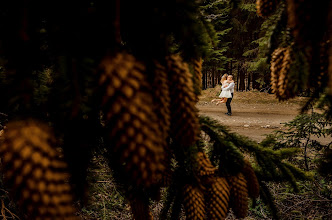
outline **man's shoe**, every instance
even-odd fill
[[[229,112],[225,113],[226,115],[231,116],[233,114],[231,113],[227,113]]]

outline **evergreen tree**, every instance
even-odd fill
[[[77,219],[73,203],[77,198],[84,203],[88,169],[94,152],[99,152],[107,159],[119,188],[128,200],[135,219],[150,219],[149,200],[157,200],[162,186],[169,182],[163,214],[177,220],[183,204],[188,218],[224,218],[230,206],[238,217],[245,217],[248,209],[248,197],[257,198],[260,184],[263,199],[268,202],[270,194],[264,185],[264,181],[289,181],[296,191],[296,178],[307,179],[306,174],[281,160],[295,153],[295,149],[282,149],[277,152],[231,133],[224,127],[207,118],[199,118],[196,106],[198,92],[193,89],[200,75],[200,58],[206,58],[216,47],[218,56],[216,62],[224,62],[223,51],[229,40],[215,41],[216,33],[222,31],[219,37],[224,37],[227,32],[237,34],[234,42],[241,41],[241,48],[232,47],[231,55],[237,58],[243,55],[244,43],[252,42],[252,35],[243,28],[248,15],[237,8],[231,14],[233,27],[240,23],[237,29],[224,28],[221,20],[220,28],[215,30],[206,19],[207,14],[202,14],[199,2],[186,0],[142,2],[134,1],[72,1],[73,6],[63,1],[16,1],[1,2],[0,43],[4,66],[4,75],[1,82],[8,91],[0,94],[1,110],[9,116],[0,149],[1,162],[5,184],[22,211],[22,219]],[[210,138],[212,154],[208,157],[202,140],[201,131],[205,132]],[[244,153],[253,154],[258,167],[253,168],[250,162],[244,160]],[[229,11],[228,6],[218,1],[214,1],[222,10]],[[188,63],[195,64],[191,72]],[[250,25],[255,25],[253,20],[248,20]],[[165,181],[170,175],[172,181]]]
[[[227,42],[227,36],[233,27],[229,26],[231,6],[230,1],[222,1],[214,0],[212,1],[203,1],[203,5],[201,7],[202,12],[205,16],[206,21],[209,21],[215,31],[211,33],[215,35],[211,37],[214,39],[211,49],[211,51],[204,61],[203,71],[205,78],[208,73],[212,73],[213,79],[217,77],[217,82],[212,83],[218,83],[221,78],[221,73],[225,72],[227,64],[231,60],[225,55],[229,49],[229,44],[232,42]]]

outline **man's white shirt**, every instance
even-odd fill
[[[226,87],[222,89],[226,91],[229,90],[230,90],[231,93],[235,93],[234,92],[235,83],[233,82],[231,83]]]

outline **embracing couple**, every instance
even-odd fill
[[[233,80],[233,76],[232,75],[224,74],[221,79],[220,81],[222,85],[221,88],[222,90],[219,96],[221,98],[219,99],[214,99],[210,102],[216,102],[217,105],[221,103],[226,103],[226,105],[228,112],[224,114],[230,116],[232,115],[231,108],[231,104],[230,106],[233,97],[234,89],[235,84]]]

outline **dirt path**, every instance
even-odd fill
[[[218,96],[220,92],[220,86],[216,86],[215,88],[211,88],[203,91],[197,106],[200,115],[205,115],[217,120],[224,125],[228,126],[232,131],[250,138],[256,141],[260,142],[269,134],[276,130],[284,130],[285,128],[282,123],[288,122],[294,119],[300,112],[301,107],[307,98],[301,97],[297,97],[284,102],[279,102],[274,95],[256,91],[244,92],[236,92],[232,104],[232,108],[233,116],[224,115],[227,110],[225,104],[221,104],[217,106],[210,101]],[[319,139],[323,145],[324,144],[332,142],[332,136],[324,139]]]
[[[294,104],[256,104],[236,103],[235,100],[232,104],[233,115],[229,116],[225,115],[226,109],[225,104],[217,106],[206,102],[200,102],[197,106],[200,111],[200,114],[208,116],[220,122],[224,125],[228,126],[230,130],[237,133],[248,137],[256,141],[260,142],[265,138],[267,134],[271,134],[276,130],[285,130],[283,123],[290,121],[299,113],[300,105]],[[332,142],[332,137],[331,137],[317,139],[323,144],[327,144]]]
[[[299,106],[292,105],[292,106],[273,104],[252,104],[238,103],[234,102],[232,105],[233,115],[229,116],[225,115],[226,110],[226,106],[224,104],[219,106],[213,105],[209,103],[201,104],[197,106],[200,111],[200,114],[208,116],[219,121],[223,124],[229,127],[232,131],[249,137],[254,140],[259,142],[264,139],[266,135],[271,133],[275,130],[279,130],[284,129],[283,124],[281,124],[289,121],[293,119],[298,114],[299,110]]]

